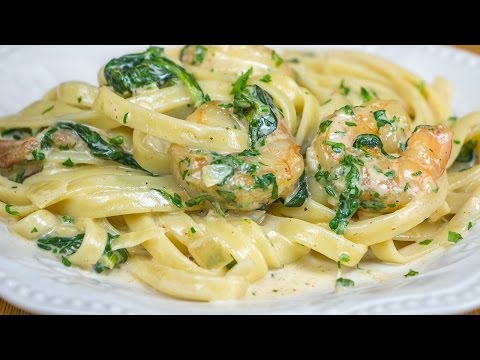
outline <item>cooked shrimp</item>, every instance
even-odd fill
[[[238,154],[223,154],[192,149],[177,145],[171,145],[171,152],[173,159],[173,171],[179,183],[187,189],[191,196],[196,196],[207,194],[213,197],[226,209],[252,210],[265,208],[269,204],[291,193],[295,188],[297,181],[303,173],[304,165],[299,146],[295,142],[279,113],[276,130],[266,137],[265,144],[256,150],[247,150]],[[226,109],[217,102],[210,102],[201,106],[191,115],[186,120],[204,124],[225,127],[225,132],[233,128],[248,130],[247,122],[236,117],[230,109]]]
[[[357,187],[358,196],[353,206],[368,212],[386,213],[394,211],[408,203],[413,197],[422,192],[439,191],[435,181],[444,173],[450,156],[452,144],[452,135],[446,126],[419,126],[412,133],[408,114],[397,101],[373,101],[362,106],[354,108],[347,106],[338,110],[322,122],[319,133],[313,142],[311,149],[319,165],[315,178],[324,188],[328,195],[328,202],[336,207],[342,193],[354,187]],[[356,185],[352,181],[352,175],[348,178],[347,174],[353,165],[358,169],[358,177],[355,171]]]

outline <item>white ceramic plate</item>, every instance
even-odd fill
[[[323,313],[328,314],[365,314],[458,313],[480,306],[480,227],[474,228],[466,239],[456,245],[407,266],[396,266],[373,263],[368,266],[368,276],[357,270],[348,275],[356,280],[356,287],[337,295],[321,286],[291,295],[283,295],[262,300],[251,296],[246,300],[236,302],[204,303],[175,300],[161,295],[129,278],[118,278],[116,274],[99,275],[74,268],[67,268],[34,245],[9,233],[4,224],[0,224],[0,296],[10,302],[35,313],[60,314],[151,314],[156,313],[211,314],[215,313],[242,314],[250,313],[291,314]],[[62,81],[75,79],[95,83],[98,69],[110,58],[144,48],[137,46],[0,46],[0,115],[16,112],[22,107],[42,96],[44,92]],[[453,48],[436,46],[353,46],[349,47],[367,51],[395,61],[419,74],[429,82],[437,75],[443,75],[455,83],[454,115],[461,115],[480,109],[480,57]],[[411,279],[403,276],[411,267],[421,274]],[[300,46],[299,48],[313,50],[326,48],[322,46]],[[374,274],[381,274],[382,282]],[[276,275],[281,282],[281,272]]]

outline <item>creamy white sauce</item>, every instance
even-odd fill
[[[266,277],[251,285],[245,299],[253,300],[256,299],[268,299],[295,295],[310,290],[314,290],[318,293],[331,293],[336,291],[335,287],[338,271],[336,263],[325,257],[319,254],[312,253],[294,263],[277,270],[271,270]],[[364,284],[380,283],[385,281],[389,277],[384,273],[374,268],[375,261],[373,260],[373,256],[367,256],[367,260],[366,264],[351,268],[343,266],[342,271],[342,277],[351,279],[355,282],[355,286],[360,286]],[[337,289],[337,291],[344,291],[348,289]],[[372,265],[367,263],[372,261]]]

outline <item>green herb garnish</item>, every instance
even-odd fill
[[[108,237],[106,245],[102,256],[97,262],[95,266],[95,270],[97,273],[101,273],[107,269],[113,270],[117,265],[127,262],[129,253],[128,253],[127,249],[123,248],[112,251],[112,241],[120,236],[119,235],[115,235],[108,233]]]
[[[320,134],[322,134],[326,132],[328,128],[332,123],[332,121],[330,120],[325,120],[320,124],[319,129]]]
[[[105,66],[104,71],[105,78],[109,86],[112,86],[116,92],[126,97],[131,96],[138,89],[153,85],[153,84],[160,88],[173,82],[180,82],[184,84],[188,91],[196,107],[200,105],[204,102],[204,94],[194,77],[183,68],[167,58],[163,56],[163,48],[152,46],[142,53],[125,55],[119,58],[110,60]]]
[[[371,94],[363,87],[361,87],[361,91],[360,92],[362,97],[365,103],[366,102],[371,101],[373,98]]]
[[[5,207],[5,211],[9,214],[13,216],[16,216],[20,214],[19,212],[11,209],[14,206],[10,204],[6,204]]]
[[[424,240],[418,243],[420,245],[421,245],[425,246],[430,244],[433,240],[434,239],[427,239],[425,240]]]
[[[261,78],[260,81],[267,83],[271,82],[272,81],[271,76],[270,74],[267,74]]]
[[[67,167],[73,167],[75,165],[73,161],[69,158],[67,160],[62,163],[62,165],[63,165]]]
[[[204,194],[188,200],[185,203],[187,207],[192,207],[200,204],[206,201],[211,203],[212,206],[215,210],[220,216],[225,217],[225,212],[216,198],[211,195],[207,194]]]
[[[353,280],[346,278],[338,278],[336,281],[336,286],[345,287],[353,287],[355,284]]]
[[[448,234],[448,241],[454,243],[456,243],[463,239],[463,238],[460,233],[449,231]]]
[[[173,195],[170,194],[165,190],[164,189],[152,188],[152,190],[159,192],[165,199],[169,201],[175,206],[180,209],[184,207],[180,195],[174,192]]]
[[[414,270],[410,269],[408,273],[403,276],[406,277],[411,277],[415,276],[419,274],[420,273]]]
[[[350,92],[350,88],[345,85],[345,82],[343,78],[339,86],[340,91],[342,95],[347,96]]]
[[[55,107],[53,104],[52,106],[48,108],[41,113],[43,115],[51,111]]]

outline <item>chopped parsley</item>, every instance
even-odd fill
[[[41,115],[43,115],[51,111],[55,107],[53,104],[52,106],[48,108],[41,113]]]
[[[206,201],[211,203],[212,206],[215,210],[220,216],[225,217],[225,212],[221,206],[218,200],[211,195],[207,194],[204,194],[190,199],[185,202],[185,203],[187,207],[192,207],[200,204]]]
[[[469,222],[468,225],[467,230],[470,230],[473,226],[472,222]]]
[[[333,100],[331,98],[327,100],[321,104],[319,105],[321,106],[325,105],[331,102]]]
[[[30,233],[34,233],[38,232],[38,229],[35,227],[34,226]]]
[[[273,51],[272,54],[272,59],[274,60],[275,66],[276,67],[278,67],[282,65],[284,61],[276,52],[277,51]]]
[[[339,110],[343,110],[343,111],[346,115],[353,116],[355,115],[354,111],[352,107],[353,106],[347,105],[346,105]]]
[[[67,167],[73,167],[75,165],[73,161],[69,158],[67,160],[62,163],[62,165],[63,165]]]
[[[417,177],[422,175],[422,171],[416,171],[418,172],[412,173],[412,175],[413,177]]]
[[[378,131],[381,127],[383,127],[387,125],[392,125],[392,124],[388,119],[386,115],[386,111],[384,110],[378,110],[374,112],[374,117],[377,123],[377,127]]]
[[[9,214],[13,216],[16,216],[20,214],[19,212],[11,209],[13,205],[9,204],[6,204],[5,207],[5,211]]]
[[[454,142],[456,145],[460,145],[461,143],[461,141],[456,139],[455,138]]]
[[[347,122],[349,121],[345,122],[346,125],[350,127],[356,127],[357,125],[357,124],[353,122]]]
[[[71,262],[66,256],[62,256],[61,259],[62,262],[64,266],[69,267],[70,267],[72,263]]]
[[[345,82],[343,78],[339,86],[340,91],[342,95],[347,96],[350,92],[350,88],[345,85]]]
[[[267,83],[271,82],[272,81],[271,76],[270,74],[267,74],[261,78],[260,81]]]
[[[320,166],[317,172],[314,176],[316,181],[325,188],[326,193],[330,196],[332,197],[336,197],[337,195],[333,185],[333,179],[331,175],[327,170],[323,171]]]
[[[234,203],[236,200],[236,196],[234,192],[230,191],[221,190],[217,190],[217,193],[225,199],[225,201],[229,202],[230,203]]]
[[[109,144],[113,146],[119,146],[123,144],[124,142],[124,137],[120,135],[109,139]]]
[[[460,233],[449,231],[448,234],[448,241],[454,243],[456,243],[463,239],[463,238]]]
[[[373,98],[371,94],[363,87],[361,87],[361,89],[360,93],[365,103],[366,102],[371,101]]]
[[[82,101],[82,97],[80,95],[77,99],[77,103],[78,101],[79,105]]]
[[[23,183],[23,182],[25,178],[25,172],[27,171],[23,170],[22,171],[16,174],[15,181],[17,183]]]
[[[370,209],[375,211],[379,211],[385,208],[385,206],[381,200],[374,198],[375,199],[366,200],[362,200],[359,202],[359,206],[365,209]]]
[[[62,216],[62,218],[63,222],[68,223],[74,223],[74,218],[70,216],[66,215]]]
[[[326,132],[328,128],[332,123],[332,121],[330,120],[325,120],[320,124],[319,129],[320,134],[322,134]]]
[[[124,114],[123,119],[123,124],[127,124],[128,120],[128,118],[130,114],[129,112],[128,112]]]
[[[322,143],[325,145],[331,146],[333,152],[336,153],[340,154],[345,152],[345,144],[341,143],[338,143],[330,141],[324,140]]]
[[[391,170],[384,173],[384,174],[387,178],[391,180],[392,179],[395,177],[396,173],[394,170]]]
[[[269,174],[265,174],[260,177],[254,175],[253,178],[255,183],[254,188],[260,188],[264,190],[268,189],[272,184],[272,193],[271,198],[273,199],[277,199],[278,197],[278,186],[276,180],[276,176],[271,173],[267,173]]]
[[[411,277],[415,276],[419,274],[420,273],[414,270],[410,269],[408,273],[403,276],[406,277]]]
[[[193,227],[191,227],[190,230],[191,233],[194,234],[197,232],[195,228]]]
[[[344,253],[342,253],[339,257],[339,262],[344,263],[348,263],[350,260],[350,256],[348,254]]]
[[[237,262],[234,258],[234,260],[230,262],[230,263],[226,265],[226,267],[228,270],[232,269],[236,264],[237,266]]]
[[[249,78],[253,71],[253,68],[250,68],[250,69],[241,75],[236,81],[233,85],[233,88],[230,94],[234,95],[239,94],[244,90],[247,84]]]
[[[355,284],[353,280],[346,278],[338,278],[336,281],[336,286],[345,287],[353,287]]]
[[[425,240],[424,240],[418,243],[420,245],[421,245],[425,246],[430,244],[433,240],[434,239],[427,239]]]
[[[41,161],[45,159],[45,154],[42,152],[35,149],[35,150],[32,151],[32,155],[35,160]]]

